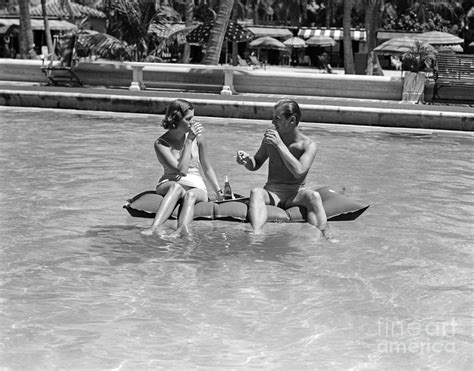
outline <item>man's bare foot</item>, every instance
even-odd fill
[[[339,243],[340,241],[336,238],[334,236],[329,229],[329,227],[324,228],[326,229],[321,230],[321,233],[324,238],[329,242],[332,243]]]

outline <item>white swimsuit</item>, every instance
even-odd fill
[[[164,174],[159,180],[157,187],[168,181],[174,181],[183,186],[187,190],[193,188],[198,188],[204,190],[207,194],[207,189],[203,178],[200,169],[201,167],[199,159],[199,149],[197,143],[197,141],[193,141],[191,151],[191,157],[187,175],[181,175],[178,170],[172,167],[163,164],[164,170]],[[160,137],[158,140],[163,142],[170,146],[171,149],[170,144]],[[179,151],[177,158],[179,159],[181,155],[181,151]]]

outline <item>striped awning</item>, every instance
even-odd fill
[[[72,29],[76,27],[74,24],[64,20],[59,20],[49,19],[48,22],[51,30],[61,31],[68,30]],[[20,20],[17,18],[0,18],[0,27],[5,27],[7,28],[13,25],[20,27]],[[39,19],[31,18],[31,26],[32,30],[44,30],[44,23],[43,19]]]
[[[293,36],[293,34],[290,30],[286,28],[268,27],[256,27],[252,26],[245,28],[249,31],[257,38],[261,37],[268,36],[276,38],[288,38]]]
[[[78,4],[71,1],[70,3],[72,12],[75,18],[81,18],[90,17],[104,19],[106,18],[105,13],[90,7]],[[48,0],[46,3],[46,12],[49,17],[62,18],[70,18],[69,11],[61,4],[61,0]],[[0,10],[0,16],[19,16],[20,13],[18,5],[11,8]],[[29,12],[31,17],[43,17],[42,5],[30,6]],[[35,1],[35,3],[39,3],[39,1]]]
[[[327,36],[332,38],[335,40],[343,40],[343,28],[322,28],[308,27],[310,28],[302,27],[298,33],[298,37],[302,38],[307,39],[314,36]],[[351,29],[350,33],[351,35],[351,39],[355,41],[366,41],[366,29]]]
[[[70,4],[74,17],[81,18],[88,17],[92,17],[104,19],[107,17],[104,12],[94,9],[90,7],[78,4],[71,1]],[[69,18],[70,15],[67,9],[62,5],[60,0],[50,0],[46,2],[46,11],[48,16],[53,17],[60,17]],[[30,8],[30,16],[42,16],[42,5],[38,5]]]

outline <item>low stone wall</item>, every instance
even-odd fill
[[[161,88],[219,93],[224,85],[224,70],[230,67],[233,71],[233,86],[237,93],[277,94],[300,95],[386,100],[402,100],[402,93],[403,81],[401,77],[388,77],[313,73],[309,70],[304,72],[295,72],[290,69],[252,69],[237,67],[195,65],[189,64],[142,63],[133,65],[144,65],[143,76],[145,85],[149,88]],[[74,71],[84,84],[90,86],[119,87],[129,87],[132,81],[133,72],[132,63],[121,62],[98,61],[94,62],[81,62],[75,67]],[[0,80],[9,81],[25,81],[47,83],[47,79],[41,71],[41,61],[15,60],[0,60]]]
[[[300,104],[303,114],[302,121],[307,122],[317,122],[386,127],[400,127],[451,130],[474,131],[474,113],[460,112],[447,112],[431,110],[423,110],[405,109],[397,103],[390,104],[393,108],[368,107],[304,104]],[[15,106],[88,110],[158,114],[163,114],[170,102],[174,100],[174,96],[163,97],[159,94],[148,95],[140,94],[107,94],[106,89],[76,89],[57,91],[47,88],[40,90],[16,88],[18,89],[0,89],[0,106]],[[271,120],[274,102],[250,101],[239,101],[238,98],[229,100],[219,99],[212,100],[194,93],[196,97],[189,99],[195,106],[197,116],[227,117]],[[102,90],[94,94],[93,90]],[[109,92],[117,92],[116,89]]]
[[[22,82],[47,83],[48,81],[46,77],[41,70],[42,62],[41,60],[33,60],[11,59],[0,59],[0,81]]]
[[[284,72],[280,71],[264,70],[259,69],[250,71],[246,70],[236,69],[234,72],[234,86],[237,92],[268,94],[278,94],[301,95],[347,98],[386,100],[402,100],[403,79],[399,77],[369,76],[315,73],[307,72],[292,72],[290,69]]]

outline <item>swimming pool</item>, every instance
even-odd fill
[[[126,199],[145,189],[152,189],[161,172],[152,145],[161,130],[154,116],[0,107],[1,122],[0,183],[2,314],[0,319],[1,347],[0,367],[7,369],[185,369],[196,368],[335,369],[471,369],[473,361],[472,297],[473,195],[472,134],[301,124],[304,132],[317,140],[320,151],[307,183],[331,186],[372,207],[354,222],[331,222],[332,230],[341,241],[337,246],[324,242],[308,224],[267,224],[265,236],[251,236],[248,223],[195,221],[191,241],[144,236],[139,232],[152,221],[130,217],[122,207]],[[268,122],[203,118],[209,140],[211,157],[220,180],[228,173],[234,191],[245,193],[265,180],[266,168],[252,174],[234,163],[235,149],[254,151]],[[168,222],[166,227],[171,233],[175,222]]]

